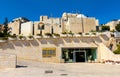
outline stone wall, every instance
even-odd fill
[[[21,26],[21,34],[25,35],[23,36],[28,36],[33,35],[33,22],[29,21],[31,22],[22,23]]]
[[[83,31],[83,29],[85,33],[87,33],[93,30],[94,32],[96,30],[96,26],[99,24],[97,23],[95,18],[82,18],[84,19],[78,18],[69,18],[68,21],[63,21],[62,24],[63,22],[63,26],[66,26],[64,28],[66,29],[63,29],[69,31],[67,32],[72,31],[74,33],[78,33]],[[66,23],[65,24],[65,22],[66,22]]]
[[[16,68],[16,55],[3,53],[0,53],[0,68]]]
[[[24,59],[37,61],[46,62],[61,62],[61,49],[64,48],[68,48],[72,47],[77,48],[75,47],[80,48],[95,48],[99,49],[97,51],[97,61],[104,60],[109,60],[107,59],[114,60],[114,56],[113,52],[108,49],[102,42],[101,38],[97,37],[98,36],[94,37],[90,37],[86,36],[87,37],[69,37],[53,38],[40,38],[32,40],[16,40],[8,41],[7,43],[3,44],[0,45],[0,52],[10,53],[11,54],[16,54],[17,56],[18,61],[20,59]],[[56,55],[52,57],[43,57],[42,54],[42,49],[44,48],[55,48],[56,50]]]
[[[81,38],[77,38],[71,37],[72,38],[67,37],[65,38],[42,38],[31,40],[19,40],[9,41],[6,43],[1,45],[0,48],[0,52],[4,52],[14,54],[18,55],[17,56],[18,61],[20,59],[25,59],[37,61],[46,62],[60,62],[61,58],[61,48],[66,47],[96,47],[96,45],[95,44],[91,42],[92,43],[87,44],[86,41],[82,42],[80,42],[80,41],[82,37]],[[45,47],[50,48],[56,48],[56,56],[52,57],[44,58],[42,56],[42,48],[47,48]]]
[[[19,35],[20,23],[20,21],[14,21],[16,22],[12,22],[8,24],[8,27],[12,29],[10,29],[12,35],[13,34]]]

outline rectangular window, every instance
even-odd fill
[[[42,27],[42,30],[44,30],[44,25],[40,26]]]
[[[43,25],[38,25],[38,30],[44,30],[45,28],[45,26]]]
[[[45,57],[52,57],[56,56],[56,49],[54,48],[43,48],[42,51],[42,56]]]

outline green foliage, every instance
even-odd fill
[[[91,30],[90,32],[97,32],[95,30]]]
[[[52,37],[52,34],[50,33],[45,33],[46,36],[48,36]]]
[[[34,37],[31,35],[27,37],[31,38],[29,39],[32,39]]]
[[[0,32],[0,37],[4,37],[4,33],[2,32]]]
[[[1,37],[0,40],[8,40],[8,37]]]
[[[69,33],[69,34],[73,36],[74,34],[74,32],[73,34],[71,30]]]
[[[68,33],[66,32],[62,32],[62,34],[66,35]]]
[[[22,39],[25,37],[21,35],[20,34],[19,38]]]
[[[114,34],[115,30],[114,29],[109,32],[113,32]]]
[[[8,40],[8,37],[3,37],[3,40]]]
[[[89,33],[85,33],[85,35],[89,35]]]
[[[5,18],[4,27],[4,32],[3,30],[4,36],[8,37],[10,34],[10,30],[9,32],[10,29],[8,27],[8,20],[9,19]]]
[[[115,28],[119,33],[120,31],[120,23],[116,25]]]
[[[6,18],[5,17],[4,28],[3,32],[0,32],[0,37],[9,37],[10,35],[10,29],[8,27],[8,19]]]
[[[60,37],[60,34],[54,33],[54,36]]]
[[[94,32],[91,34],[96,35],[96,33]]]
[[[112,51],[116,54],[120,54],[120,45],[117,45],[117,49],[114,51]]]
[[[37,34],[37,36],[44,36],[41,34]]]
[[[11,35],[10,34],[6,34],[2,32],[0,32],[0,37],[10,37]]]
[[[110,27],[108,26],[102,26],[102,31],[110,31]]]
[[[14,34],[12,35],[8,36],[12,38],[17,38],[16,34]]]

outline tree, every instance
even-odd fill
[[[8,27],[8,19],[6,18],[5,17],[4,28],[3,32],[5,37],[10,35],[10,30],[9,32],[10,29]]]
[[[116,54],[120,54],[120,45],[117,45],[117,49],[114,51],[112,51]]]
[[[116,25],[115,28],[119,33],[120,31],[120,23]]]
[[[110,31],[110,27],[108,26],[102,26],[102,31]]]

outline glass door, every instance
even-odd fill
[[[74,51],[73,58],[74,58],[74,62],[86,62],[86,52],[84,51]]]

